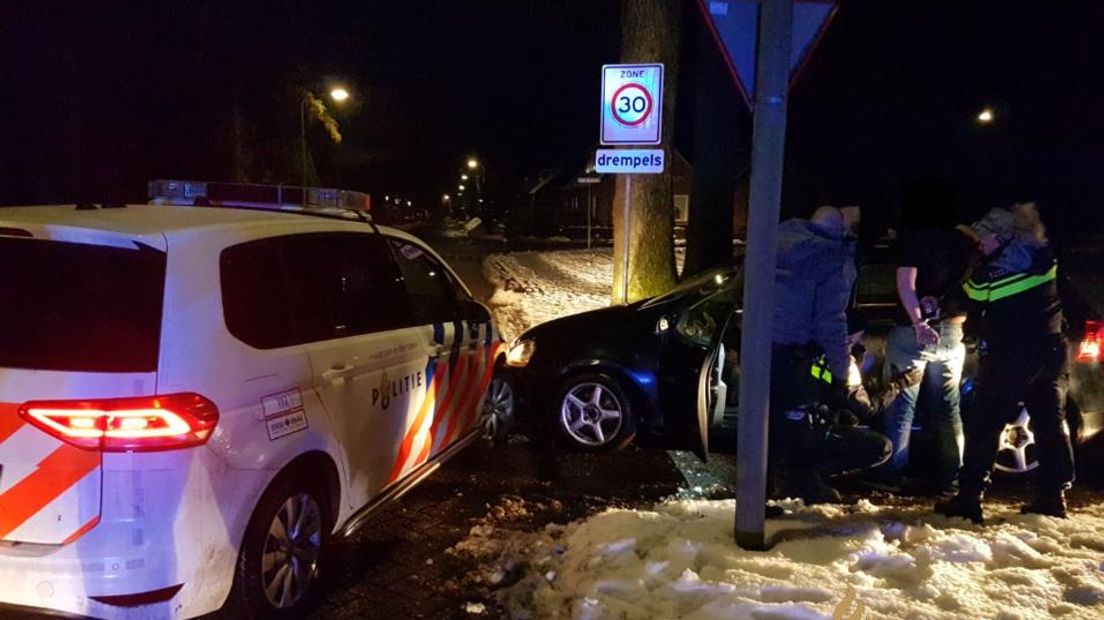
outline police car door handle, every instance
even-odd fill
[[[324,379],[332,381],[333,380],[346,377],[351,374],[355,370],[355,366],[349,364],[339,365],[341,364],[336,364],[329,369],[324,370],[321,374]]]

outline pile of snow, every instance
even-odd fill
[[[993,525],[980,526],[936,516],[924,508],[881,508],[864,501],[856,506],[803,507],[799,502],[786,502],[787,517],[768,522],[768,535],[777,542],[769,552],[746,552],[732,543],[734,501],[683,500],[665,503],[648,510],[611,510],[565,527],[552,525],[537,533],[506,531],[479,525],[453,552],[469,554],[488,563],[486,583],[499,584],[499,603],[515,618],[627,619],[680,618],[690,619],[933,618],[1104,618],[1104,506],[1087,507],[1068,520],[1019,515],[1014,505],[989,505],[986,512]]]
[[[508,342],[533,325],[562,316],[605,307],[610,303],[613,268],[612,251],[607,249],[545,252],[527,252],[508,254],[492,254],[485,259],[483,266],[484,275],[497,290],[489,301],[498,325]]]
[[[488,300],[497,323],[508,342],[532,326],[560,317],[609,306],[611,300],[614,262],[612,249],[607,247],[588,250],[562,250],[489,255],[483,262],[483,274],[496,290],[493,296]],[[684,253],[681,248],[676,253],[676,266],[681,269]]]

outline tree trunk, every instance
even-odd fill
[[[627,179],[625,175],[618,175],[613,207],[615,269],[612,298],[614,303],[623,303],[663,293],[673,287],[676,281],[673,239],[673,206],[671,182],[671,141],[674,123],[675,97],[679,66],[678,48],[681,17],[681,3],[677,0],[622,0],[622,63],[660,62],[664,64],[662,148],[667,151],[667,165],[664,174],[634,175],[631,183],[628,294],[627,301],[622,295],[624,277],[622,261],[625,239],[624,205]]]
[[[231,143],[231,179],[236,182],[252,182],[253,162],[252,145],[247,131],[245,115],[240,105],[235,104],[231,113],[230,139]]]
[[[736,89],[716,43],[704,23],[695,23],[693,35],[695,62],[693,66],[694,111],[694,146],[692,187],[687,234],[686,258],[682,274],[683,278],[703,271],[731,259],[732,251],[734,201],[740,170],[747,165],[748,154],[740,135],[747,135],[744,110],[745,104]]]

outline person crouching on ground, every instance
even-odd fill
[[[976,403],[965,420],[965,450],[958,495],[934,505],[936,513],[983,522],[981,502],[996,459],[1001,431],[1018,413],[1021,401],[1031,414],[1038,449],[1039,471],[1037,499],[1023,506],[1022,512],[1064,517],[1068,514],[1064,496],[1074,480],[1073,452],[1065,415],[1069,368],[1067,341],[1062,333],[1063,312],[1057,289],[1057,265],[1046,239],[1045,229],[1033,202],[994,209],[973,225],[986,260],[974,272],[963,287],[980,315],[981,348]]]
[[[818,404],[846,398],[850,359],[846,311],[856,276],[855,244],[847,216],[836,207],[824,206],[816,210],[811,219],[792,219],[781,223],[778,237],[772,342],[769,448],[771,474],[778,477],[778,495],[800,497],[808,504],[838,502],[839,493],[824,483],[821,470],[819,430],[809,412]],[[817,362],[823,357],[821,372],[816,375]]]

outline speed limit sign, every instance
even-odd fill
[[[661,143],[663,64],[603,65],[603,71],[600,142],[604,145],[652,145]]]

